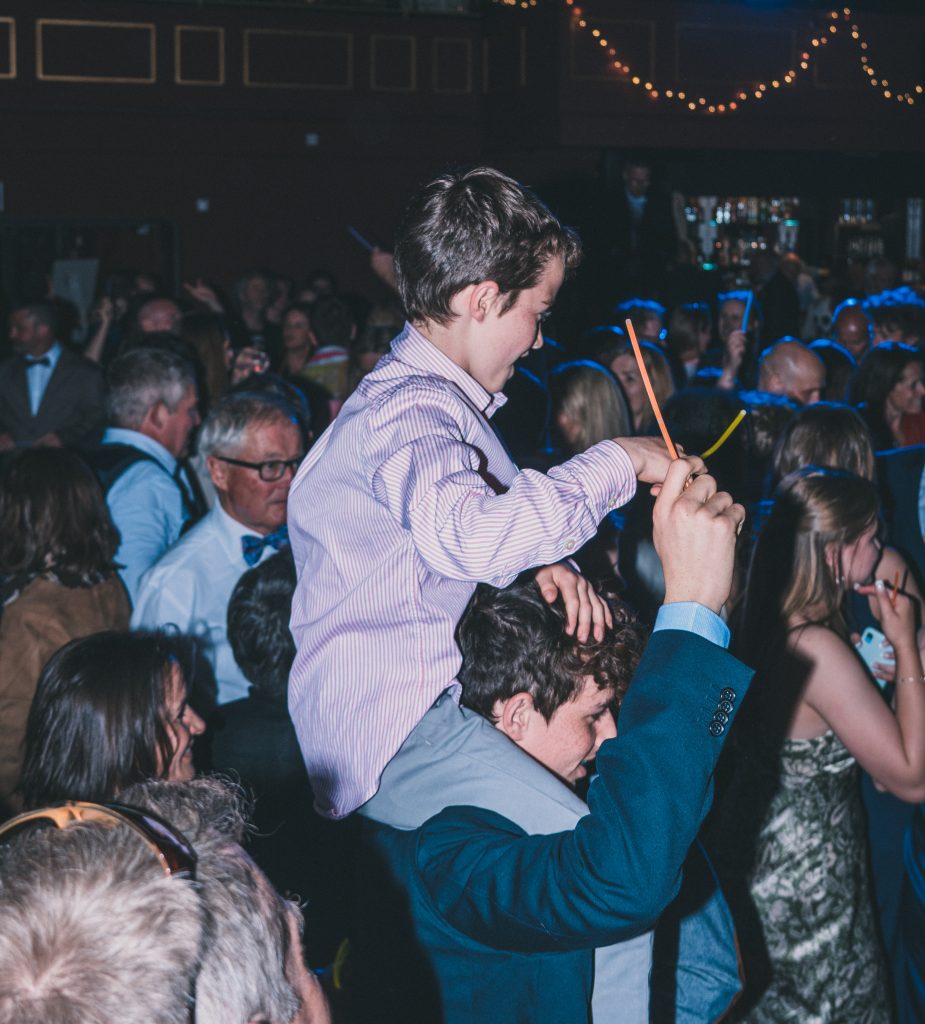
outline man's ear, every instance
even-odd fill
[[[227,490],[227,484],[228,464],[211,455],[206,458],[207,469],[213,484],[217,490],[223,492]]]
[[[525,737],[535,710],[532,696],[526,692],[519,692],[504,700],[497,701],[493,709],[493,715],[496,726],[515,743],[520,743]]]
[[[140,426],[142,432],[159,439],[164,428],[169,411],[163,401],[158,401],[151,406],[147,411]]]

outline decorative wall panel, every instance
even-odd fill
[[[416,63],[416,37],[408,35],[371,35],[370,40],[370,87],[373,92],[414,92],[417,84]]]
[[[175,25],[174,34],[174,80],[176,84],[199,86],[220,86],[225,84],[225,31],[223,27],[188,25]]]
[[[36,20],[36,77],[43,81],[119,84],[153,84],[156,80],[156,36],[154,23],[43,19]]]
[[[450,38],[435,38],[432,42],[432,88],[435,93],[456,94],[467,94],[472,92],[473,73],[472,64],[472,41],[468,39]]]
[[[0,79],[13,79],[17,77],[16,28],[15,18],[3,17],[0,21]]]
[[[244,34],[244,57],[243,78],[245,86],[257,88],[291,88],[329,90],[345,90],[353,87],[353,55],[354,41],[352,33],[265,29],[245,29]]]

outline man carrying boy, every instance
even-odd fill
[[[503,590],[480,585],[459,626],[461,702],[494,727],[493,761],[503,761],[519,749],[569,785],[584,777],[599,751],[599,775],[592,785],[584,819],[558,835],[530,836],[500,815],[474,807],[450,807],[410,832],[368,822],[361,866],[353,947],[353,1006],[358,1021],[442,1022],[449,1024],[490,1019],[555,1023],[587,1019],[592,973],[592,950],[622,936],[626,854],[635,852],[663,865],[653,875],[672,887],[672,865],[687,847],[689,822],[697,818],[703,785],[696,757],[711,759],[710,744],[698,742],[697,729],[707,732],[697,681],[708,676],[720,649],[682,634],[659,631],[639,664],[645,640],[633,621],[621,621],[600,641],[567,636],[560,602],[547,604],[529,574]],[[733,942],[724,962],[722,948],[706,958],[715,996],[707,1005],[697,991],[681,977],[672,1019],[703,1022],[721,1017],[740,988]],[[649,793],[638,730],[646,730],[649,751],[680,740],[686,756],[675,756],[658,792]],[[617,733],[611,708],[621,701],[632,676],[629,728],[637,741],[608,743]],[[667,893],[654,888],[649,894],[653,919],[660,914]],[[662,678],[665,657],[677,660],[685,675]],[[626,1006],[611,1006],[608,1020],[625,1020]]]
[[[291,626],[299,650],[290,680],[290,706],[320,812],[338,818],[362,806],[364,815],[399,828],[416,828],[451,802],[493,809],[532,834],[570,828],[578,818],[571,793],[546,771],[527,782],[482,758],[478,777],[470,777],[479,730],[457,706],[459,656],[454,631],[478,581],[504,586],[525,569],[541,566],[536,578],[547,600],[563,593],[569,633],[601,637],[609,615],[584,581],[558,562],[591,538],[603,516],[632,498],[637,479],[661,486],[671,463],[662,443],[648,437],[602,442],[546,474],[516,470],[489,424],[517,360],[542,342],[541,326],[565,275],[579,260],[579,242],[535,197],[497,171],[483,168],[437,178],[411,201],[394,250],[398,280],[409,321],[385,358],[364,379],[300,468],[290,495],[290,530],[299,578]],[[657,514],[656,543],[665,565],[667,595],[657,628],[694,629],[722,645],[729,636],[717,614],[728,593],[735,533],[745,513],[706,476],[684,485],[704,464],[690,457],[671,469]],[[633,960],[614,968],[598,954],[595,970],[595,1013],[605,990],[616,1000],[630,975],[638,991],[647,988],[648,941],[616,947]],[[642,859],[627,864],[621,934],[636,935],[651,924],[652,873]],[[663,751],[650,751],[650,786],[658,784]],[[720,651],[730,677],[740,681],[743,666]]]

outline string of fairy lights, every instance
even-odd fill
[[[860,66],[871,86],[879,89],[884,100],[912,107],[925,90],[921,83],[914,83],[903,89],[875,69],[869,53],[869,45],[848,7],[830,11],[823,26],[815,31],[800,54],[800,58],[794,67],[783,70],[772,79],[738,87],[731,94],[720,99],[673,87],[661,87],[655,80],[636,73],[627,61],[621,58],[616,47],[576,0],[563,0],[569,11],[573,30],[589,33],[605,53],[610,68],[629,86],[644,91],[652,101],[666,101],[690,112],[709,115],[728,115],[748,104],[759,102],[779,91],[789,89],[809,70],[815,56],[835,38],[849,36],[856,43]],[[536,0],[494,0],[504,6],[526,8],[536,7]]]

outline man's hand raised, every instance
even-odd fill
[[[734,503],[729,493],[717,491],[715,480],[708,475],[697,476],[688,484],[692,473],[703,465],[699,458],[680,458],[669,467],[653,512],[653,535],[655,547],[662,563],[665,580],[665,603],[696,602],[718,613],[728,599],[731,588],[736,539],[745,515],[744,507]]]

